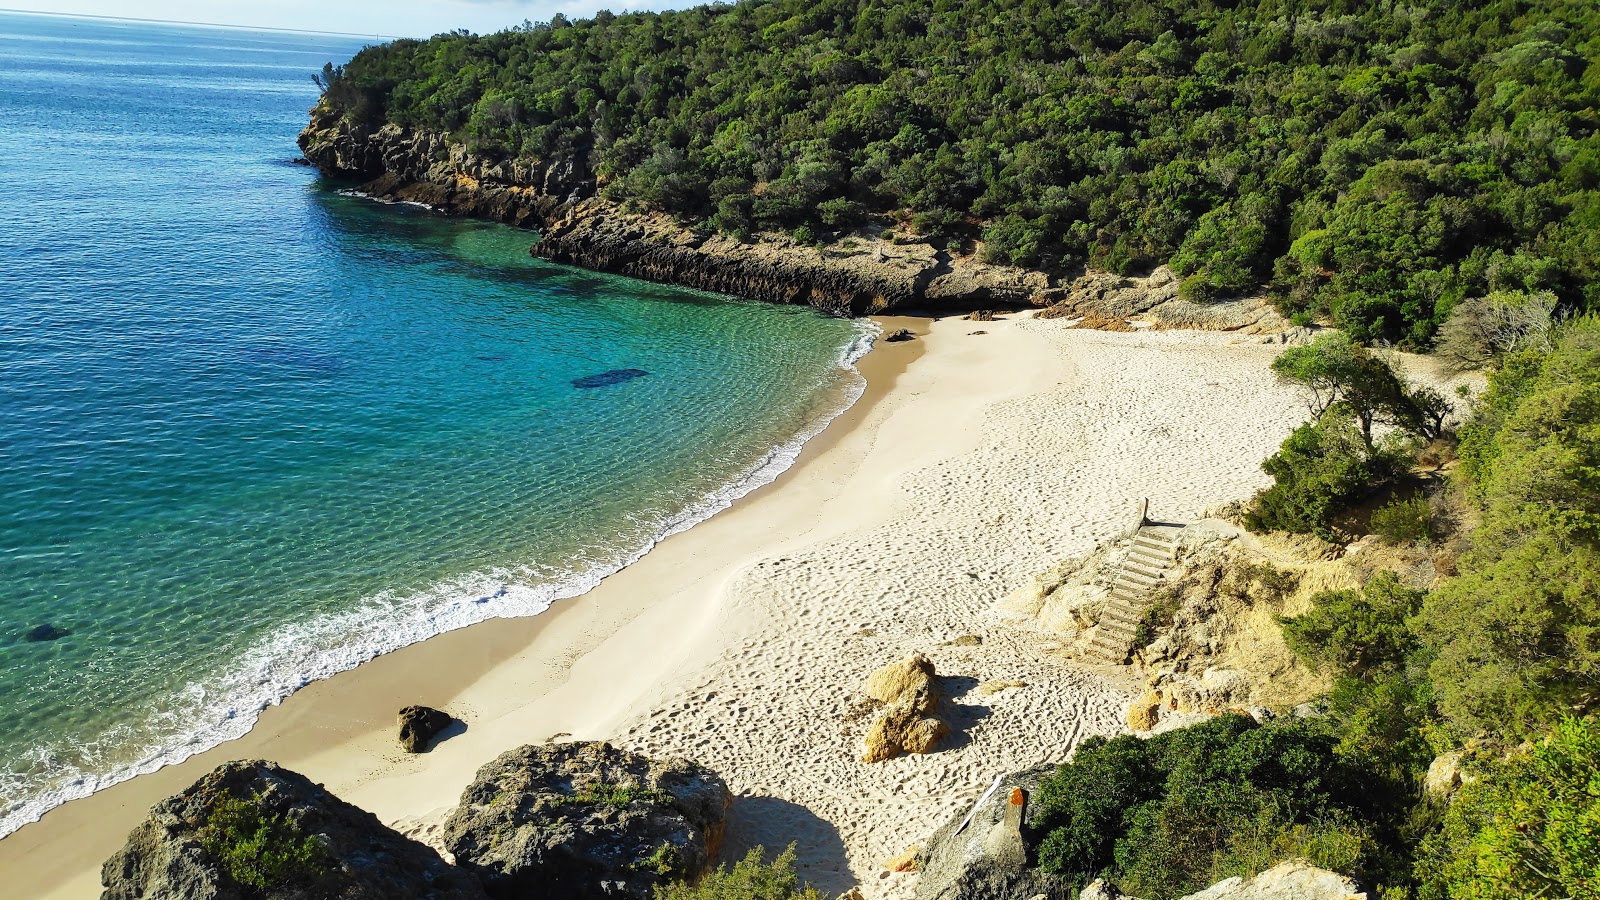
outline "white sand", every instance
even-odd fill
[[[1048,637],[1021,631],[992,614],[992,604],[1048,565],[1122,529],[1135,498],[1148,496],[1153,517],[1189,518],[1220,502],[1244,498],[1266,481],[1258,465],[1305,415],[1294,392],[1275,384],[1267,368],[1278,347],[1230,344],[1229,336],[1178,332],[1122,334],[1067,330],[1058,322],[1019,320],[978,323],[952,319],[932,323],[917,359],[843,430],[825,435],[793,472],[705,524],[672,539],[586,596],[532,622],[492,622],[436,638],[311,687],[268,714],[248,737],[190,761],[68,805],[0,842],[0,870],[20,896],[95,897],[99,865],[155,799],[174,792],[226,758],[276,758],[409,832],[428,837],[478,766],[508,748],[561,734],[608,740],[649,753],[689,755],[723,772],[737,793],[728,850],[799,843],[804,875],[830,894],[860,882],[869,898],[906,896],[915,876],[882,873],[880,862],[924,838],[1000,773],[1062,758],[1085,735],[1116,732],[1133,686],[1077,668],[1051,654]],[[845,720],[868,671],[914,650],[924,650],[961,693],[957,735],[940,752],[867,766],[859,762],[864,719]],[[423,756],[408,757],[394,747],[392,711],[412,701],[441,706],[466,719],[469,729]],[[990,679],[1018,679],[1028,685],[985,697],[969,687]],[[979,647],[940,646],[969,632],[983,637]]]

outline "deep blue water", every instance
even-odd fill
[[[0,206],[0,721],[25,725],[0,731],[0,836],[57,802],[243,733],[259,710],[307,682],[421,638],[491,616],[534,614],[635,558],[663,534],[696,522],[787,465],[797,445],[860,392],[849,359],[864,337],[859,326],[809,313],[587,273],[530,259],[530,233],[342,195],[291,159],[315,92],[310,73],[359,49],[346,39],[0,14],[0,165],[8,198]],[[69,634],[31,642],[26,633],[46,623]]]

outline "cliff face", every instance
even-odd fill
[[[1050,315],[1080,319],[1085,327],[1194,327],[1262,334],[1289,327],[1261,297],[1202,307],[1176,300],[1176,281],[1164,268],[1145,280],[1098,274],[1064,278],[1041,272],[983,263],[973,254],[952,253],[872,227],[819,245],[797,242],[784,235],[763,234],[750,243],[722,235],[702,235],[663,214],[631,213],[597,195],[597,179],[581,158],[542,163],[485,161],[442,134],[409,130],[390,123],[374,130],[353,126],[319,106],[298,142],[306,158],[326,175],[360,181],[360,192],[382,199],[422,203],[448,214],[488,219],[542,230],[534,256],[586,268],[779,303],[807,304],[832,315],[860,315],[912,310],[955,312],[992,308],[1048,307]]]

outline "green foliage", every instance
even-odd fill
[[[1443,711],[1462,729],[1519,738],[1540,734],[1566,713],[1594,708],[1600,679],[1600,321],[1585,318],[1562,329],[1554,351],[1540,355],[1514,355],[1492,381],[1481,410],[1463,438],[1462,456],[1469,483],[1482,504],[1482,520],[1458,566],[1460,574],[1430,595],[1416,623],[1426,644],[1438,654],[1431,671]]]
[[[1383,796],[1369,792],[1360,764],[1339,756],[1334,736],[1314,723],[1299,721],[1260,726],[1247,717],[1231,714],[1144,740],[1130,736],[1089,739],[1080,745],[1073,760],[1040,785],[1039,826],[1046,832],[1038,850],[1041,866],[1080,884],[1103,875],[1127,893],[1163,899],[1198,890],[1224,877],[1253,874],[1284,859],[1302,856],[1363,876],[1381,875],[1384,861],[1375,838],[1381,822],[1394,813]]]
[[[770,866],[763,863],[763,848],[755,847],[730,869],[723,865],[692,886],[686,883],[654,887],[653,900],[822,900],[822,894],[801,882],[794,870],[795,847],[791,844]]]
[[[201,846],[237,884],[260,891],[313,882],[328,871],[329,862],[325,849],[312,836],[304,834],[295,824],[278,815],[270,815],[263,810],[259,797],[247,800],[227,795],[214,806],[199,833]]]
[[[1600,898],[1600,729],[1596,720],[1566,718],[1530,752],[1491,766],[1477,780],[1464,786],[1445,814],[1443,828],[1424,839],[1416,866],[1422,900],[1515,900],[1519,898],[1561,897],[1588,900]]]
[[[668,792],[644,787],[635,783],[619,784],[604,782],[594,782],[573,793],[561,796],[559,802],[565,804],[589,804],[625,807],[639,802],[655,804],[671,804],[675,798]]]
[[[1354,416],[1369,454],[1376,450],[1375,427],[1382,425],[1395,426],[1419,438],[1430,439],[1440,436],[1444,414],[1443,398],[1428,389],[1410,390],[1387,363],[1340,332],[1326,332],[1307,345],[1290,348],[1273,361],[1272,368],[1278,380],[1301,387],[1313,419],[1320,419],[1333,405],[1342,404]]]
[[[1397,545],[1422,543],[1431,536],[1431,511],[1426,497],[1418,495],[1405,498],[1396,498],[1373,512],[1369,522],[1369,530],[1389,544]]]
[[[1263,470],[1274,479],[1274,484],[1258,493],[1246,513],[1246,526],[1257,531],[1281,530],[1296,533],[1314,533],[1331,541],[1337,537],[1333,527],[1334,519],[1391,477],[1397,465],[1389,454],[1369,452],[1353,416],[1343,404],[1336,404],[1326,411],[1319,422],[1301,425],[1283,443],[1280,450],[1263,462]]]
[[[649,856],[631,863],[628,868],[634,871],[645,872],[663,877],[679,873],[683,870],[683,860],[678,848],[670,843],[663,843]]]
[[[1366,674],[1398,671],[1416,648],[1415,640],[1407,626],[1407,619],[1417,611],[1427,593],[1406,587],[1393,572],[1385,571],[1373,577],[1361,591],[1347,590],[1323,592],[1312,598],[1313,611],[1300,616],[1282,620],[1285,642],[1300,658],[1313,668],[1338,674]]]
[[[1183,278],[1183,295],[1202,300],[1247,291],[1270,281],[1279,306],[1292,315],[1330,319],[1358,338],[1425,344],[1453,306],[1497,291],[1550,292],[1569,305],[1600,305],[1600,11],[1591,0],[1541,0],[1537,3],[1427,3],[1403,14],[1379,0],[1290,0],[1264,4],[1019,0],[876,0],[872,3],[750,0],[668,12],[610,13],[483,36],[455,33],[367,48],[329,78],[323,103],[351,120],[451,131],[488,155],[591,163],[613,194],[730,231],[836,228],[867,214],[896,213],[930,238],[983,238],[989,259],[1063,269],[1078,262],[1121,274],[1169,260]],[[742,181],[749,223],[724,204],[723,179]]]

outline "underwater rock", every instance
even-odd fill
[[[575,388],[597,388],[621,383],[649,375],[647,371],[634,368],[623,368],[578,378],[571,382]]]
[[[24,634],[24,640],[30,642],[45,642],[57,640],[73,634],[70,630],[62,628],[50,623],[38,625]]]

